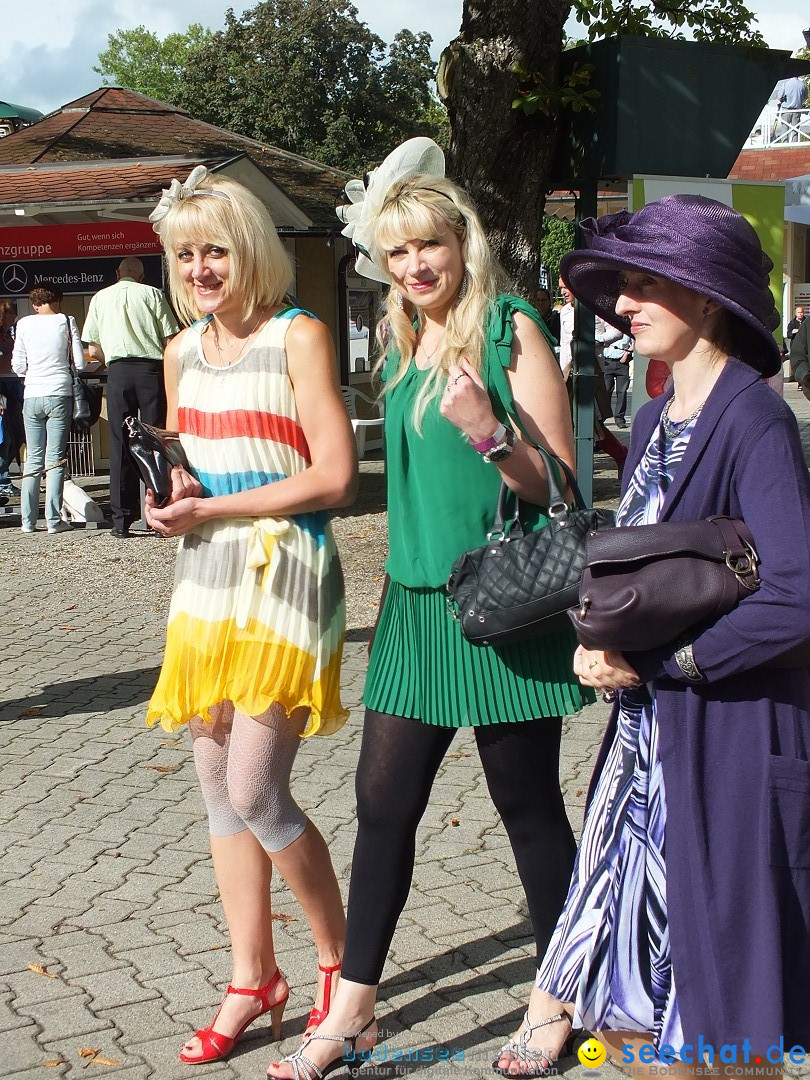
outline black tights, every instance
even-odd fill
[[[435,776],[456,731],[367,710],[356,780],[358,831],[354,851],[348,906],[343,978],[366,985],[378,985],[398,919],[407,899],[413,874],[416,830],[426,808]],[[562,720],[554,717],[474,729],[489,792],[506,828],[529,906],[539,966],[567,895],[576,847],[559,788],[559,754]]]

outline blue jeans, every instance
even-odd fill
[[[73,396],[54,395],[39,397],[26,397],[23,403],[23,413],[27,447],[25,467],[21,491],[21,514],[23,527],[34,528],[38,516],[40,477],[44,469],[46,476],[45,516],[48,527],[53,528],[60,522],[64,479],[64,463],[58,465],[65,457],[73,410]]]

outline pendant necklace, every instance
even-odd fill
[[[420,340],[418,347],[422,351],[426,361],[425,367],[429,366],[434,356],[437,352],[439,348],[443,343],[446,335],[443,333],[430,353],[427,352],[422,341]]]
[[[669,399],[662,414],[662,426],[668,438],[673,439],[682,434],[686,429],[700,414],[705,403],[705,400],[699,404],[697,408],[687,417],[683,420],[677,421],[670,421],[669,414],[671,405],[674,400],[674,396]]]
[[[262,315],[260,314],[251,332],[245,339],[239,352],[233,359],[229,360],[223,359],[222,351],[220,346],[219,335],[216,321],[212,319],[214,335],[214,341],[216,349],[220,362],[219,366],[223,368],[235,365],[242,357],[246,350],[249,343],[259,329],[259,325],[262,319]]]

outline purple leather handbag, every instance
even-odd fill
[[[752,537],[743,520],[716,515],[700,522],[665,522],[588,533],[579,607],[568,611],[582,645],[589,649],[627,651],[646,650],[672,642],[699,623],[710,622],[732,610],[744,596],[759,589],[758,558]]]

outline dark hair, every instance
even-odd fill
[[[709,339],[713,345],[726,355],[739,358],[751,347],[751,330],[741,318],[725,308],[721,308],[718,313],[718,318]]]
[[[64,294],[54,282],[46,280],[42,281],[29,292],[29,300],[34,307],[61,301]]]

